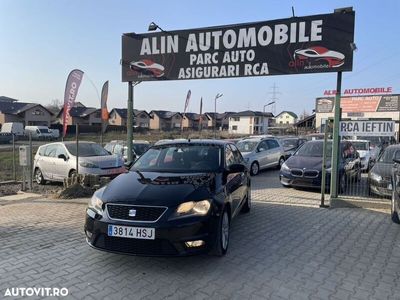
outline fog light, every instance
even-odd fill
[[[190,248],[195,247],[199,247],[204,245],[206,243],[202,240],[198,240],[194,241],[189,241],[185,242],[186,246]]]
[[[89,239],[93,238],[92,237],[92,233],[86,230],[85,231],[86,237]]]

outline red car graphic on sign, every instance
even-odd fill
[[[334,68],[342,66],[344,62],[345,55],[339,52],[328,49],[324,47],[317,46],[304,49],[299,49],[295,50],[294,55],[294,59],[307,60],[312,60],[316,62],[319,61],[326,61],[330,67]]]
[[[150,75],[156,77],[160,77],[164,75],[164,66],[147,59],[143,59],[145,60],[137,61],[132,61],[130,64],[130,69],[138,72],[143,74]]]

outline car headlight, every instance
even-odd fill
[[[371,172],[370,175],[370,179],[376,181],[382,181],[382,176],[381,176],[378,174]]]
[[[93,163],[87,162],[80,162],[80,166],[82,167],[89,168],[99,168],[99,166]]]
[[[290,172],[290,168],[288,167],[286,163],[283,163],[281,167],[281,171],[286,172]]]
[[[89,208],[93,210],[100,215],[104,214],[103,213],[103,202],[100,197],[100,196],[104,190],[102,188],[94,193],[88,204]]]
[[[191,201],[185,202],[179,205],[177,209],[175,214],[177,217],[186,216],[203,216],[207,214],[209,210],[211,205],[209,200],[202,200],[200,201]]]

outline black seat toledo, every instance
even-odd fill
[[[101,250],[138,255],[155,256],[173,256],[188,255],[207,252],[217,255],[224,255],[228,247],[231,220],[241,211],[248,212],[251,206],[250,185],[250,178],[240,152],[233,143],[213,140],[188,140],[176,142],[168,142],[151,148],[136,161],[128,172],[119,176],[106,186],[96,191],[91,200],[87,209],[85,228],[87,242],[93,247]]]

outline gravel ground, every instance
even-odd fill
[[[48,183],[44,185],[39,185],[35,183],[33,183],[33,190],[27,192],[31,192],[40,194],[44,196],[53,196],[57,194],[63,190],[63,184],[61,183]],[[20,183],[18,184],[0,184],[0,197],[3,196],[11,195],[15,194],[19,191],[21,190],[21,184]]]

